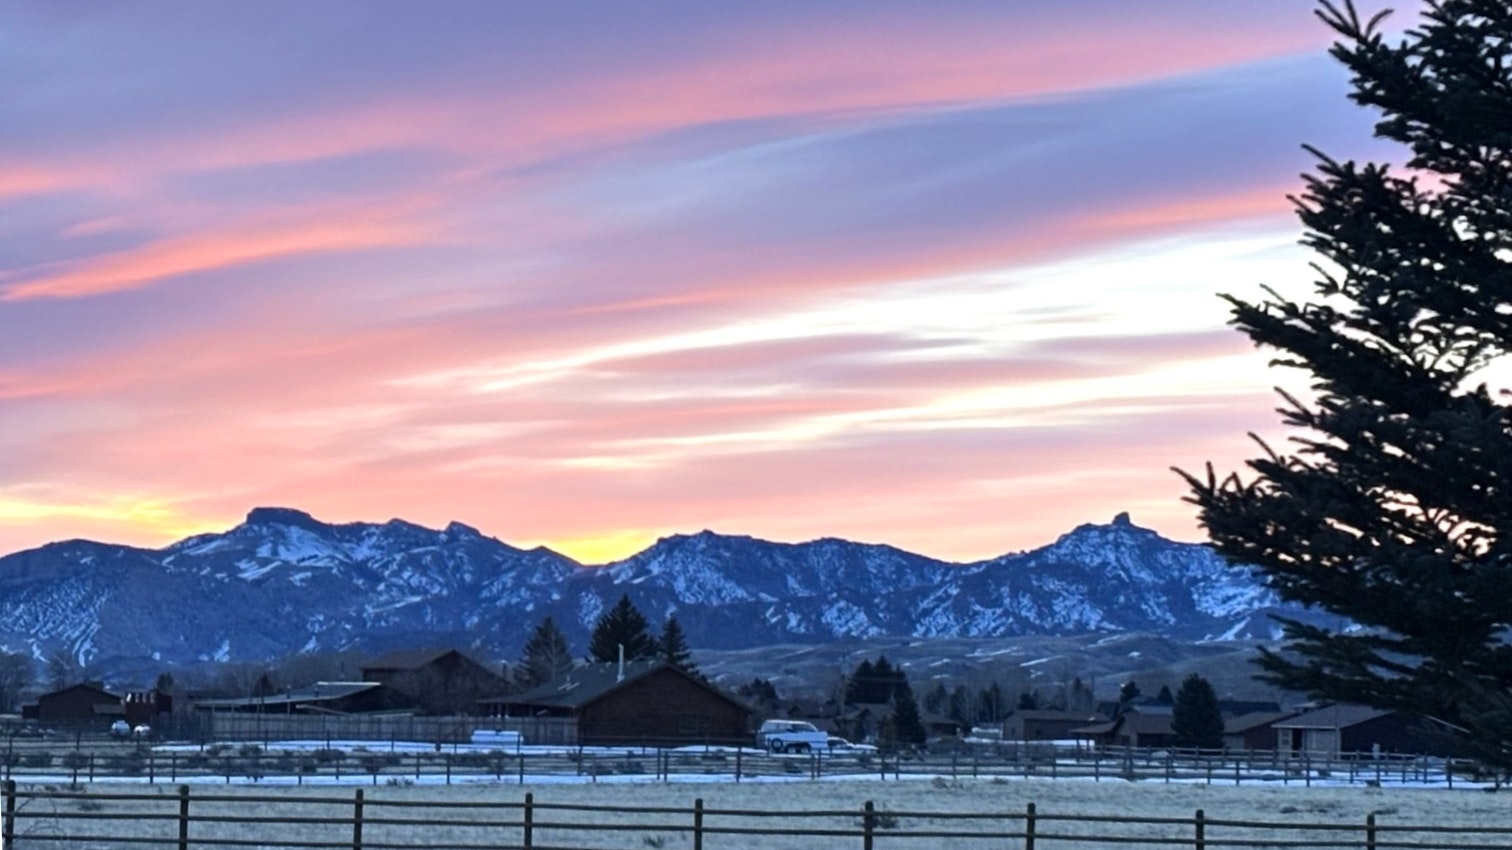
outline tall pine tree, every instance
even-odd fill
[[[1487,368],[1504,360],[1512,343],[1512,7],[1504,0],[1433,0],[1417,26],[1388,42],[1378,15],[1365,20],[1351,3],[1322,3],[1318,15],[1340,37],[1331,54],[1352,72],[1352,100],[1379,113],[1376,135],[1406,147],[1405,174],[1383,165],[1336,161],[1321,154],[1296,203],[1308,246],[1318,255],[1314,302],[1299,303],[1272,291],[1260,304],[1229,297],[1235,326],[1275,354],[1275,364],[1310,374],[1310,396],[1283,395],[1282,420],[1295,435],[1287,451],[1264,446],[1245,475],[1188,475],[1192,496],[1215,547],[1235,565],[1257,565],[1283,597],[1345,617],[1352,628],[1286,622],[1286,651],[1262,657],[1266,679],[1293,690],[1438,718],[1489,765],[1512,771],[1512,546],[1512,416],[1505,378]]]
[[[515,671],[515,683],[521,687],[527,689],[551,682],[570,672],[573,662],[565,636],[551,617],[547,616],[537,626],[523,648],[521,663]]]
[[[1177,746],[1209,750],[1222,749],[1225,725],[1215,691],[1206,679],[1195,673],[1183,680],[1174,697],[1172,712],[1172,729]]]
[[[650,634],[648,621],[642,613],[632,604],[627,595],[623,595],[616,605],[599,618],[590,637],[588,657],[590,661],[609,663],[618,662],[621,645],[627,661],[656,659],[658,652],[658,643]]]
[[[669,614],[664,622],[660,636],[657,642],[658,654],[661,660],[676,668],[693,675],[698,675],[699,671],[691,659],[691,654],[683,631],[675,615]]]

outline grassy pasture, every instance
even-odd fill
[[[878,809],[876,848],[1022,847],[1021,839],[908,838],[909,831],[1021,833],[1026,805],[1035,803],[1040,848],[1128,847],[1131,839],[1192,846],[1193,824],[1140,824],[1139,818],[1191,819],[1198,808],[1205,811],[1208,841],[1243,840],[1258,845],[1283,841],[1329,841],[1341,846],[1363,847],[1366,816],[1374,815],[1382,841],[1437,841],[1444,844],[1512,846],[1512,806],[1501,794],[1404,788],[1232,786],[1036,780],[940,780],[892,782],[858,781],[766,783],[631,783],[434,786],[384,785],[364,788],[364,842],[439,848],[519,845],[524,793],[534,795],[534,840],[537,847],[690,849],[693,799],[704,800],[707,850],[841,850],[860,850],[861,806],[870,799]],[[207,841],[226,838],[262,848],[295,841],[352,846],[353,787],[203,786],[191,789],[193,818],[239,817],[246,822],[191,822],[191,847],[215,846]],[[176,846],[178,798],[173,786],[91,785],[74,798],[23,799],[14,850],[57,848],[80,850],[133,846],[109,839],[159,839],[163,847]],[[1504,827],[1502,835],[1442,836],[1388,832],[1399,826]],[[1224,825],[1223,821],[1337,825],[1349,829],[1272,832]],[[844,835],[752,835],[716,833],[719,828],[843,831]],[[667,810],[632,812],[560,810],[551,806],[624,807]],[[1114,842],[1072,840],[1072,835],[1119,836]],[[962,820],[951,816],[963,813],[1005,815],[997,818]],[[115,794],[149,794],[148,800],[113,800]],[[1059,820],[1071,815],[1107,818],[1096,822]],[[613,831],[582,829],[588,824],[611,825]],[[466,821],[488,821],[490,826],[465,826]]]

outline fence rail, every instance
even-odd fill
[[[180,785],[169,794],[26,788],[6,780],[0,790],[0,835],[7,850],[147,846],[185,850],[210,847],[339,848],[378,850],[517,848],[524,850],[612,850],[671,846],[721,850],[775,846],[774,839],[798,839],[801,846],[826,850],[874,850],[899,847],[1020,848],[1088,848],[1135,845],[1195,848],[1365,848],[1369,850],[1484,850],[1512,845],[1512,827],[1379,823],[1374,813],[1355,823],[1214,819],[1198,808],[1191,817],[1100,816],[1042,812],[1032,803],[1017,811],[978,812],[882,809],[870,801],[851,809],[781,811],[708,807],[700,797],[690,807],[553,804],[526,792],[522,799],[428,800],[369,798],[361,787],[349,793],[310,792],[306,795],[226,794]]]
[[[893,753],[861,751],[780,755],[744,748],[720,747],[667,749],[650,747],[469,749],[458,745],[423,745],[394,742],[329,742],[302,749],[268,749],[256,744],[223,744],[175,749],[120,742],[57,748],[39,742],[0,751],[0,779],[72,784],[122,780],[152,784],[215,780],[227,783],[272,782],[283,784],[425,781],[445,783],[484,779],[524,783],[529,778],[574,777],[591,782],[607,776],[638,776],[663,781],[686,776],[738,782],[753,779],[817,780],[828,777],[870,775],[883,780],[917,776],[1130,780],[1172,783],[1310,785],[1317,783],[1369,785],[1398,784],[1447,788],[1483,786],[1460,771],[1470,768],[1450,760],[1416,756],[1318,759],[1266,751],[1214,754],[1165,750],[1082,749],[1010,744],[945,752]]]

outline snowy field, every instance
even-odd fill
[[[708,850],[860,848],[861,810],[867,800],[879,811],[876,847],[1021,847],[1022,840],[1001,835],[1021,833],[1027,804],[1037,806],[1037,834],[1056,848],[1126,847],[1133,840],[1190,844],[1195,810],[1205,812],[1207,840],[1252,842],[1246,846],[1296,841],[1329,841],[1341,846],[1363,846],[1366,818],[1374,815],[1382,840],[1512,846],[1512,805],[1500,794],[1406,788],[1245,786],[1037,780],[953,780],[939,777],[900,782],[850,781],[759,783],[634,782],[480,783],[448,787],[401,783],[364,787],[365,841],[431,847],[519,843],[524,794],[535,797],[534,840],[538,846],[613,848],[690,848],[694,798],[703,799],[706,828],[808,830],[845,834],[774,835],[705,834]],[[351,846],[354,788],[196,785],[192,791],[195,839],[237,839],[274,845],[279,841],[345,841]],[[63,846],[86,848],[118,846],[107,841],[55,840],[87,831],[124,840],[176,837],[177,790],[169,786],[90,785],[77,798],[23,799],[14,850]],[[1403,826],[1504,827],[1504,834],[1459,836],[1388,832]],[[1330,830],[1283,831],[1223,825],[1222,821],[1332,825]],[[217,823],[198,820],[226,815],[267,818],[263,823]],[[963,834],[949,840],[907,836],[911,832],[946,830]],[[662,811],[557,810],[553,806],[629,807]],[[346,823],[319,825],[289,823],[292,818],[347,819]],[[1140,818],[1183,819],[1181,824],[1139,823]],[[143,794],[148,800],[112,800],[111,794]],[[1113,842],[1072,838],[1090,835],[1116,836]],[[1097,822],[1058,820],[1071,816],[1105,818]],[[961,819],[962,814],[998,814],[998,818]],[[973,839],[966,834],[995,832],[1001,837]],[[608,824],[609,830],[583,829],[587,824]],[[489,821],[487,826],[464,826],[466,821]],[[164,820],[137,819],[142,815],[169,816]],[[90,820],[70,820],[75,813],[86,813]]]

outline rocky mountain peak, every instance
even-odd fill
[[[54,545],[0,558],[0,647],[44,657],[60,650],[82,660],[106,663],[181,663],[202,660],[264,661],[293,653],[356,648],[374,652],[424,645],[455,645],[498,657],[514,657],[536,622],[551,615],[580,651],[597,615],[626,593],[654,624],[674,611],[695,648],[730,649],[890,635],[984,637],[1151,631],[1180,640],[1259,635],[1269,629],[1264,614],[1280,605],[1273,593],[1244,571],[1227,568],[1207,546],[1170,542],[1119,513],[1110,525],[1083,525],[1044,548],[973,563],[950,563],[886,546],[829,538],[803,543],[779,543],[706,531],[662,538],[642,552],[601,568],[588,568],[546,549],[519,550],[455,521],[439,531],[404,522],[329,524],[292,508],[260,507],[249,512],[246,523],[222,534],[202,534],[156,551],[98,544]]]

